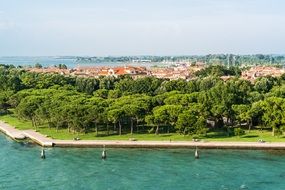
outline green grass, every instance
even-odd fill
[[[227,135],[221,133],[213,132],[208,134],[209,138],[205,138],[210,141],[229,141],[248,142],[256,142],[261,139],[266,141],[267,142],[285,142],[285,138],[283,135],[278,137],[276,136],[272,136],[272,134],[271,130],[263,129],[265,130],[254,129],[256,130],[251,130],[249,133],[246,129],[246,134],[239,137],[237,136],[232,136],[228,137]]]
[[[80,133],[71,133],[66,130],[68,129],[61,129],[57,131],[53,128],[51,129],[46,126],[40,126],[37,130],[41,133],[55,139],[70,140],[75,137],[79,137],[80,139],[89,140],[129,140],[130,138],[134,138],[138,140],[146,140],[169,141],[170,139],[173,141],[192,141],[193,137],[191,136],[184,136],[176,133],[162,134],[158,135],[152,134],[124,134],[120,136],[118,135],[113,135],[105,136],[106,132],[100,132],[98,137],[95,132],[91,132],[86,134]],[[210,132],[207,134],[207,138],[203,137],[202,139],[206,141],[224,141],[253,142],[257,142],[260,138],[268,142],[285,142],[285,137],[283,136],[277,137],[273,137],[270,130],[252,130],[249,134],[246,130],[246,134],[240,137],[236,136],[227,137],[224,132]],[[31,121],[24,121],[20,120],[13,114],[8,115],[0,115],[0,120],[4,121],[20,130],[33,129]]]
[[[8,115],[0,115],[0,120],[4,121],[12,126],[14,126],[16,128],[21,130],[32,129],[32,123],[28,121],[19,120],[14,114],[10,114]]]

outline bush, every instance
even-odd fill
[[[245,131],[243,129],[239,128],[235,128],[234,131],[234,135],[236,136],[240,136],[245,134]]]
[[[37,63],[34,65],[36,66],[34,67],[39,69],[43,67],[41,64]]]
[[[277,136],[278,137],[282,135],[282,130],[284,127],[279,128],[281,129],[277,128],[275,129],[274,132],[274,136]]]

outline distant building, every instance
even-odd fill
[[[192,67],[195,71],[204,68],[205,65],[201,63],[198,63],[194,66],[190,66],[184,63],[177,63],[175,66],[163,68],[159,67],[148,69],[145,67],[126,66],[120,67],[86,67],[78,66],[72,69],[60,69],[56,67],[44,68],[38,69],[40,68],[31,68],[27,70],[31,72],[46,73],[56,73],[66,75],[82,77],[93,77],[97,78],[101,76],[105,77],[108,76],[117,77],[123,75],[128,75],[135,79],[144,77],[149,76],[160,78],[164,78],[172,80],[179,79],[189,79],[192,72],[193,74]]]
[[[251,67],[251,68],[247,70],[242,72],[242,78],[247,80],[254,81],[256,78],[261,77],[267,76],[278,77],[285,73],[285,70],[283,68],[279,68],[270,66],[254,66],[256,67]]]

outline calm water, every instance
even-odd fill
[[[68,68],[74,68],[78,66],[111,66],[109,67],[121,66],[129,63],[115,62],[96,62],[98,63],[92,62],[78,62],[77,63],[76,58],[67,58],[47,57],[21,57],[15,56],[17,57],[0,57],[0,64],[12,64],[16,66],[33,66],[37,63],[39,63],[45,67],[63,64],[67,65]],[[131,65],[136,66],[143,66],[148,67],[156,65],[158,63],[131,63]]]
[[[25,145],[14,142],[0,134],[0,189],[54,189],[96,189],[100,190],[109,189],[174,189],[213,190],[232,189],[285,190],[285,154],[281,152],[258,151],[204,150],[201,151],[201,159],[197,160],[193,159],[194,151],[183,149],[167,150],[157,149],[153,150],[149,149],[108,149],[108,159],[104,161],[100,159],[101,149],[72,149],[55,148],[47,149],[46,153],[47,159],[43,160],[39,158],[41,148],[34,145]]]

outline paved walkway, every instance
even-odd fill
[[[8,136],[16,140],[20,140],[26,138],[26,137],[23,133],[23,132],[18,130],[14,128],[8,124],[7,124],[2,121],[0,121],[0,130]]]
[[[35,130],[24,130],[23,132],[26,137],[32,140],[38,144],[45,147],[49,147],[53,146],[53,139],[47,138],[46,136],[34,131]]]
[[[32,130],[19,130],[1,121],[0,122],[0,131],[1,131],[13,139],[18,140],[28,138],[32,140],[38,144],[44,147],[53,147],[51,146],[60,147],[101,147],[104,145],[107,147],[115,147],[138,148],[180,148],[187,147],[191,148],[195,147],[204,148],[217,148],[240,149],[285,149],[285,142],[278,142],[272,143],[264,142],[266,143],[252,142],[203,142],[181,141],[137,141],[115,140],[77,140],[79,141],[71,140],[56,140],[48,138],[46,136]]]

